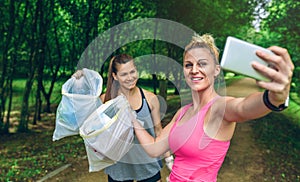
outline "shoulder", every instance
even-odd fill
[[[222,96],[218,96],[218,98],[217,96],[211,105],[210,108],[210,112],[213,112],[214,115],[219,116],[217,115],[223,116],[226,111],[225,112],[226,108],[227,110],[228,104],[233,98],[234,100],[234,97]]]
[[[153,110],[155,108],[159,108],[160,105],[159,102],[157,95],[156,95],[153,93],[147,90],[143,89],[142,90],[145,96],[146,100],[149,105],[151,110]]]
[[[151,99],[156,98],[157,100],[157,96],[153,93],[149,91],[142,88],[142,90],[147,100],[148,98]]]
[[[232,100],[236,99],[235,97],[227,96],[218,96],[220,97],[216,98],[215,102],[213,104],[214,107],[223,108],[225,108],[227,104],[231,102]]]
[[[224,123],[232,123],[230,117],[231,119],[234,114],[232,111],[232,110],[236,110],[236,107],[235,102],[237,102],[241,99],[229,96],[222,96],[218,98],[211,107],[211,110],[216,117],[220,117]]]
[[[188,105],[186,105],[184,106],[177,110],[177,111],[174,115],[171,121],[173,123],[177,121],[178,119],[183,113],[186,107],[188,107]]]

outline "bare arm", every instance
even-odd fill
[[[262,98],[263,93],[259,92],[252,94],[244,98],[239,98],[227,97],[226,100],[226,106],[224,118],[225,121],[240,122],[241,122],[261,117],[265,115],[270,112],[271,112],[264,104]]]
[[[160,111],[160,105],[157,96],[151,92],[144,90],[145,95],[148,103],[149,103],[151,112],[151,115],[154,127],[155,132],[155,136],[159,136],[161,134],[162,130],[161,120]],[[164,155],[164,157],[169,157],[171,155],[170,152],[166,152]]]
[[[150,135],[137,121],[133,121],[133,122],[135,133],[139,141],[146,152],[152,157],[158,157],[162,155],[168,151],[169,150],[169,146],[168,139],[170,131],[174,123],[178,116],[178,113],[181,111],[178,111],[175,115],[171,121],[167,126],[163,128],[160,134],[155,138]]]
[[[267,62],[273,65],[272,69],[256,62],[252,64],[253,68],[273,80],[269,82],[257,81],[257,85],[269,91],[269,96],[268,98],[273,105],[278,106],[283,103],[284,103],[289,94],[291,81],[294,68],[292,61],[286,49],[274,46],[269,48],[272,52],[273,51],[276,55],[267,54],[257,50],[257,55]],[[257,92],[259,93],[254,93],[244,98],[238,98],[226,97],[226,107],[224,119],[227,121],[234,121],[239,122],[261,117],[272,111],[263,103],[263,93]]]
[[[157,96],[151,92],[147,91],[143,89],[146,98],[148,103],[149,103],[150,108],[151,112],[151,115],[153,123],[156,136],[158,136],[162,130],[162,128],[160,116],[160,105]]]

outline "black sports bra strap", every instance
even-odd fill
[[[145,99],[145,96],[143,90],[142,92],[142,88],[138,87],[140,91],[142,98],[143,99]]]
[[[142,98],[142,103],[141,107],[137,110],[135,111],[138,112],[142,109],[144,101],[145,101],[146,104],[148,108],[150,114],[151,112],[151,110],[146,98],[145,97],[144,93],[142,89],[143,88],[138,87],[140,91]]]

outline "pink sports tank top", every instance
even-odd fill
[[[217,175],[220,168],[223,162],[229,147],[231,141],[220,141],[212,138],[206,135],[203,128],[204,122],[204,118],[208,110],[215,100],[216,98],[208,103],[194,116],[189,120],[183,124],[177,126],[178,122],[186,112],[192,104],[186,105],[183,109],[175,123],[170,131],[169,140],[170,149],[172,150],[175,155],[175,158],[172,170],[169,178],[171,182],[188,182],[195,181],[199,182],[204,181],[215,182],[217,179]]]

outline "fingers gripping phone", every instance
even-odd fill
[[[227,39],[221,61],[221,65],[222,69],[232,72],[240,74],[251,77],[258,80],[266,81],[270,81],[270,79],[261,74],[252,67],[251,64],[254,61],[258,62],[264,65],[269,66],[267,62],[264,61],[256,55],[256,51],[259,50],[271,54],[275,54],[269,50],[264,48],[247,42],[236,38],[232,37],[229,36]]]

